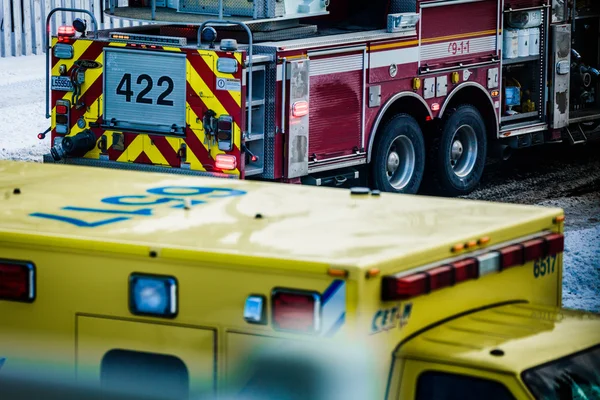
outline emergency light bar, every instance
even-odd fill
[[[494,249],[490,249],[482,254],[474,254],[465,258],[449,262],[407,275],[403,273],[398,275],[384,276],[382,281],[381,300],[386,301],[405,300],[453,285],[460,282],[478,278],[491,273],[497,272],[545,257],[555,255],[564,251],[564,235],[556,233],[552,233],[518,243],[504,245]]]
[[[177,281],[174,277],[168,276],[148,275],[144,274],[132,273],[129,279],[129,307],[132,314],[168,318],[174,318],[177,314],[178,309],[177,304]]]
[[[143,34],[124,33],[113,32],[108,35],[111,40],[122,42],[139,44],[158,45],[183,46],[187,46],[187,39],[182,37],[157,36],[141,35]]]

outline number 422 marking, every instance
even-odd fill
[[[135,99],[135,103],[148,104],[152,104],[153,100],[150,98],[144,97],[153,89],[153,82],[152,77],[146,74],[143,74],[137,77],[137,84],[140,85],[144,82],[146,83],[146,87],[139,92]],[[167,88],[158,97],[156,104],[168,106],[174,106],[174,101],[166,99],[172,92],[174,88],[174,82],[169,76],[161,76],[158,80],[157,86],[162,87],[166,82]],[[126,102],[131,102],[134,92],[131,87],[132,79],[131,74],[126,73],[122,78],[116,89],[116,94],[125,96]]]
[[[553,255],[536,260],[534,263],[533,273],[535,278],[538,278],[554,273],[555,271],[557,255]]]

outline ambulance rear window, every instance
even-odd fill
[[[488,400],[515,400],[515,398],[507,388],[499,382],[482,378],[464,375],[448,373],[436,371],[428,371],[421,374],[418,379],[416,394],[416,400],[479,400],[483,399]]]
[[[101,389],[121,395],[145,396],[151,398],[159,394],[162,399],[183,399],[189,397],[189,374],[186,366],[179,358],[169,355],[115,349],[107,352],[101,361]]]
[[[600,345],[589,349],[525,371],[522,375],[523,380],[533,394],[536,399],[553,400],[595,400],[600,399]]]

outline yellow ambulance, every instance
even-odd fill
[[[189,399],[246,398],[260,399],[597,399],[600,392],[600,316],[561,309],[562,255],[564,249],[563,214],[561,209],[382,193],[360,188],[345,190],[72,166],[2,161],[0,169],[0,377],[38,374],[57,381],[73,381],[88,387]]]

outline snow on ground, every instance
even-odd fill
[[[45,118],[45,56],[29,56],[25,57],[0,58],[0,159],[23,160],[41,162],[42,155],[50,150],[49,135],[43,140],[37,139],[37,134],[49,127],[51,121]],[[563,304],[565,307],[600,312],[600,224],[592,228],[566,229],[566,248],[564,256]],[[553,203],[552,206],[564,207],[562,205]],[[590,219],[600,216],[589,215]]]
[[[565,267],[563,279],[563,306],[569,308],[582,309],[600,313],[600,224],[592,228],[566,232],[565,249],[563,260]]]
[[[28,56],[21,57],[0,58],[0,158],[5,159],[35,161],[40,161],[44,152],[48,152],[50,139],[48,135],[44,140],[37,139],[37,134],[46,130],[50,125],[50,120],[45,118],[45,56]]]

